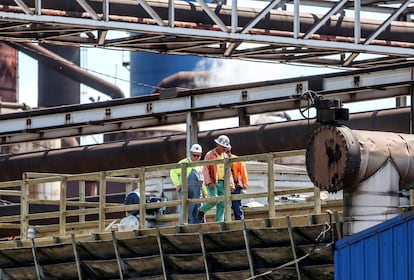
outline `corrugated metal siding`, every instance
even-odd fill
[[[413,255],[414,249],[414,210],[402,215],[394,218],[368,229],[338,241],[335,245],[334,262],[336,280],[376,279],[391,280],[414,280],[414,259]]]

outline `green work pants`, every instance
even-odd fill
[[[224,221],[224,203],[225,202],[222,201],[218,202],[210,202],[203,204],[203,206],[199,208],[199,211],[201,211],[205,213],[209,210],[215,206],[216,206],[216,214],[215,221],[220,222]],[[219,180],[213,189],[207,186],[208,194],[209,197],[222,196],[224,196],[224,181],[220,180]]]

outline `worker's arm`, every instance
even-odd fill
[[[207,165],[203,166],[204,185],[209,186],[207,187],[214,188],[215,186],[215,181],[211,176],[212,173],[215,173],[210,170],[210,169],[215,168],[211,165]],[[209,152],[205,155],[204,160],[210,160],[215,159],[212,153]]]
[[[170,178],[173,184],[176,188],[176,189],[178,192],[181,188],[181,183],[182,185],[181,178],[181,168],[170,169]],[[178,162],[179,164],[185,161],[186,160],[182,160]]]
[[[244,163],[242,162],[240,162],[240,170],[239,170],[242,183],[243,187],[246,188],[248,187],[248,176],[246,167]]]

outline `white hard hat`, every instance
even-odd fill
[[[229,138],[225,135],[220,135],[219,137],[214,140],[216,144],[217,144],[226,148],[230,147],[230,142]]]
[[[202,153],[202,147],[198,144],[193,144],[190,149],[190,152]]]

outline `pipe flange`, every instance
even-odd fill
[[[308,174],[313,183],[322,190],[326,190],[330,192],[336,192],[345,188],[353,188],[357,182],[357,173],[359,170],[361,159],[360,146],[357,139],[349,128],[342,126],[324,125],[315,130],[309,141],[306,153],[306,165]]]

